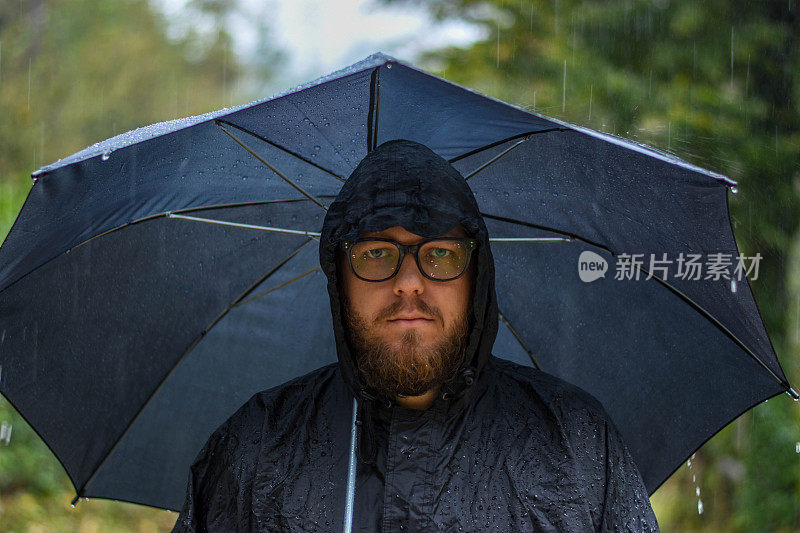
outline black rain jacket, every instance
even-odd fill
[[[352,531],[390,532],[403,531],[657,531],[658,527],[644,485],[632,459],[599,402],[585,392],[543,372],[494,357],[491,353],[497,330],[498,313],[494,283],[494,267],[487,231],[475,199],[462,176],[446,161],[422,145],[408,141],[388,141],[371,152],[351,174],[325,216],[320,245],[320,262],[327,278],[339,362],[275,388],[256,394],[212,435],[191,468],[185,504],[175,526],[175,532],[290,531],[343,531],[354,398],[358,398],[358,453]],[[428,410],[418,412],[386,401],[365,387],[345,337],[338,293],[336,250],[340,242],[356,239],[361,233],[399,226],[424,237],[440,236],[460,224],[480,243],[472,258],[478,262],[473,304],[474,319],[464,364]]]

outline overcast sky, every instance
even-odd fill
[[[352,63],[379,50],[403,60],[413,61],[420,51],[450,44],[467,45],[480,37],[480,31],[466,24],[452,22],[444,24],[434,22],[424,9],[411,7],[381,6],[373,0],[239,0],[249,14],[251,20],[239,20],[233,33],[241,52],[253,48],[256,38],[256,25],[251,22],[256,19],[269,27],[272,41],[288,54],[288,62],[282,75],[276,82],[286,87],[302,83]],[[170,20],[180,20],[186,0],[159,0]]]

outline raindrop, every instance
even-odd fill
[[[796,453],[800,454],[800,442],[798,442],[796,443],[796,447],[795,449]]]
[[[738,192],[738,188],[734,186],[730,187],[730,192],[733,194],[737,194]]]
[[[565,111],[566,93],[566,80],[567,66],[567,62],[565,58],[564,63],[563,77],[562,90],[562,113],[566,112]]]
[[[737,284],[735,279],[731,279],[731,292],[735,293],[737,290]]]
[[[109,151],[104,151],[101,156],[101,160],[103,161],[107,161],[109,159],[112,152],[111,150],[107,150]]]
[[[702,500],[698,500],[698,506],[697,504],[698,514],[701,515],[703,514],[703,504]]]

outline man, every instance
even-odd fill
[[[351,515],[354,531],[654,531],[658,527],[637,469],[599,403],[586,393],[551,376],[491,356],[498,319],[493,262],[486,228],[468,184],[452,166],[423,145],[398,139],[379,146],[358,165],[327,212],[321,235],[320,262],[326,275],[339,362],[255,396],[213,434],[192,467],[186,501],[174,531],[340,531]],[[352,418],[355,397],[357,401],[357,435],[353,443]],[[354,472],[352,506],[348,505],[348,476]],[[350,445],[357,445],[358,462],[351,460]]]

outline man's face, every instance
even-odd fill
[[[473,259],[464,275],[452,281],[434,281],[425,277],[419,270],[412,254],[406,254],[395,277],[382,282],[370,282],[356,278],[343,253],[340,258],[339,269],[342,291],[342,307],[349,338],[361,371],[369,386],[391,398],[398,396],[417,396],[440,386],[457,371],[462,361],[471,324],[471,307],[475,268]],[[425,239],[398,226],[383,231],[366,233],[363,238],[376,237],[393,240],[402,244],[417,244]],[[468,237],[466,231],[459,225],[442,237]]]

